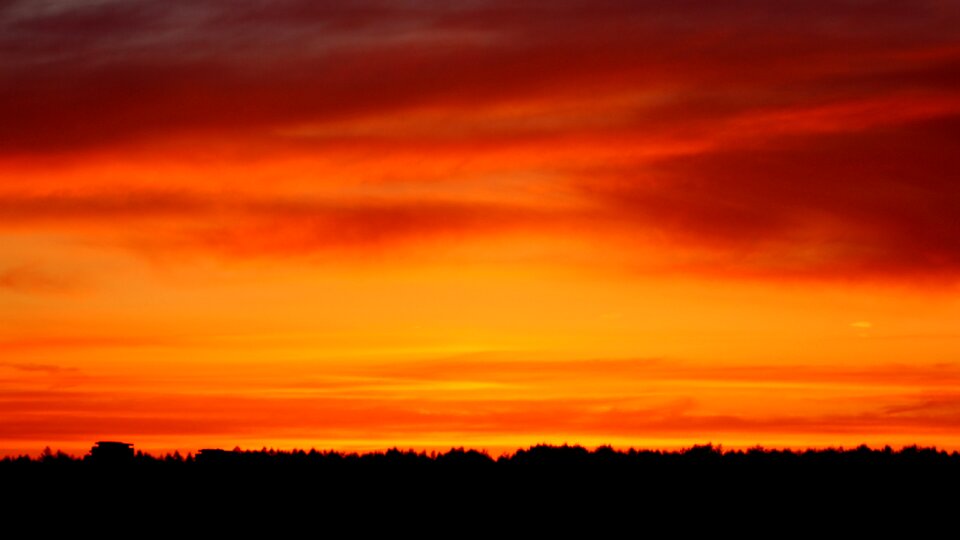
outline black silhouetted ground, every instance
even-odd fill
[[[276,481],[376,481],[380,479],[415,479],[441,482],[456,479],[476,481],[520,481],[608,483],[635,482],[671,484],[681,482],[702,483],[707,480],[733,484],[787,481],[802,483],[818,480],[834,482],[844,478],[868,483],[957,477],[960,473],[960,453],[917,447],[871,449],[863,445],[854,449],[823,449],[802,451],[761,449],[727,450],[707,444],[679,451],[623,450],[602,447],[592,450],[579,446],[535,446],[495,458],[484,452],[460,448],[438,453],[396,449],[361,454],[326,451],[233,450],[207,449],[183,456],[178,453],[156,456],[134,451],[130,443],[100,442],[83,458],[46,450],[40,457],[8,457],[0,460],[0,479],[112,478],[147,479],[165,478],[181,480],[221,477],[236,479]]]
[[[825,519],[866,520],[875,525],[885,520],[932,519],[955,515],[960,487],[960,455],[930,448],[836,449],[798,451],[757,449],[728,451],[707,444],[678,452],[618,450],[603,446],[592,451],[578,446],[536,446],[497,458],[475,450],[455,449],[440,453],[393,450],[363,454],[313,451],[245,451],[203,450],[194,455],[153,456],[133,451],[121,443],[99,443],[100,449],[81,459],[48,451],[38,458],[6,458],[0,461],[0,477],[7,497],[21,495],[35,501],[54,501],[116,511],[146,510],[151,505],[171,505],[185,513],[230,512],[234,519],[292,512],[300,516],[318,512],[328,517],[362,514],[374,521],[355,521],[357,527],[373,526],[387,515],[402,517],[408,527],[444,516],[457,516],[477,527],[506,520],[539,521],[561,528],[566,521],[601,523],[669,519],[679,529],[785,518],[777,527],[802,528]]]

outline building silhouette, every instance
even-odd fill
[[[91,448],[89,456],[90,461],[97,463],[105,463],[109,464],[131,462],[134,456],[133,444],[129,443],[112,441],[99,441]]]

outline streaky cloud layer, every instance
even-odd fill
[[[665,445],[733,441],[737,444],[929,443],[960,447],[956,439],[957,278],[960,273],[960,157],[960,8],[952,1],[668,1],[470,2],[156,1],[36,2],[0,0],[0,389],[7,414],[0,423],[0,451],[10,453],[58,442],[71,446],[109,435],[168,449],[261,438],[279,443],[372,448],[402,443],[435,447],[463,442],[511,449],[540,441]]]

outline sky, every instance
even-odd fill
[[[672,449],[710,442],[726,448],[931,445],[960,450],[960,2],[953,0],[505,1],[0,0],[0,455],[36,454],[46,446],[81,455],[97,440],[122,440],[153,452],[219,447],[358,450],[478,448],[495,453],[540,443]]]

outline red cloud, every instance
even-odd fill
[[[125,194],[103,194],[28,196],[0,198],[0,230],[13,231],[24,228],[97,232],[123,239],[135,238],[155,250],[192,249],[234,255],[303,254],[322,251],[396,246],[404,243],[512,230],[527,223],[544,223],[557,218],[550,212],[506,204],[441,201],[329,201],[264,197],[258,198],[204,195],[184,192],[132,192]],[[26,285],[27,274],[0,275],[0,286]],[[116,224],[121,221],[128,224],[154,224],[150,229],[140,226],[117,229]]]
[[[767,100],[822,99],[833,94],[873,92],[904,84],[946,87],[955,77],[956,56],[917,56],[955,44],[956,15],[932,2],[913,2],[909,6],[839,5],[833,2],[777,3],[753,1],[716,6],[708,2],[574,2],[545,8],[541,3],[488,1],[461,7],[441,3],[409,5],[368,1],[338,7],[310,2],[251,3],[207,1],[180,5],[150,1],[133,4],[118,2],[30,11],[27,3],[13,4],[0,19],[2,54],[0,105],[0,152],[50,152],[119,144],[129,140],[167,138],[186,133],[206,133],[221,137],[295,123],[390,113],[413,106],[444,104],[465,106],[569,95],[592,96],[666,88],[680,100],[699,101],[706,116],[735,102],[752,106]]]
[[[493,0],[466,5],[354,2],[342,7],[303,1],[280,2],[106,3],[36,11],[26,2],[9,4],[0,14],[0,157],[31,155],[39,159],[66,152],[122,155],[130,143],[202,153],[206,147],[333,156],[346,145],[372,153],[407,152],[428,163],[441,148],[448,160],[468,164],[498,148],[522,148],[526,155],[555,156],[556,162],[511,165],[515,155],[500,155],[501,172],[548,175],[559,192],[574,184],[586,210],[564,216],[512,206],[507,192],[497,204],[463,198],[449,203],[414,202],[303,204],[302,208],[265,197],[242,208],[213,203],[170,180],[185,195],[137,194],[78,200],[58,196],[28,200],[5,192],[0,211],[13,224],[55,220],[95,222],[98,217],[178,221],[160,232],[159,245],[189,244],[232,254],[290,254],[338,246],[382,246],[408,239],[528,227],[543,231],[609,231],[618,238],[665,239],[673,249],[708,252],[698,263],[667,264],[671,270],[754,276],[850,277],[933,276],[953,279],[960,267],[956,215],[960,214],[960,195],[956,191],[960,48],[958,13],[939,2],[883,3],[785,2],[566,2],[561,5]],[[389,118],[426,108],[451,112],[439,129],[393,125],[389,134],[348,129],[351,122]],[[520,114],[484,128],[483,111],[513,104],[535,108],[536,122]],[[680,148],[656,162],[635,157],[658,145]],[[557,109],[562,105],[612,103],[576,114]],[[305,126],[324,137],[289,135]],[[7,179],[3,186],[15,192],[19,181]],[[402,185],[416,170],[391,181]]]

